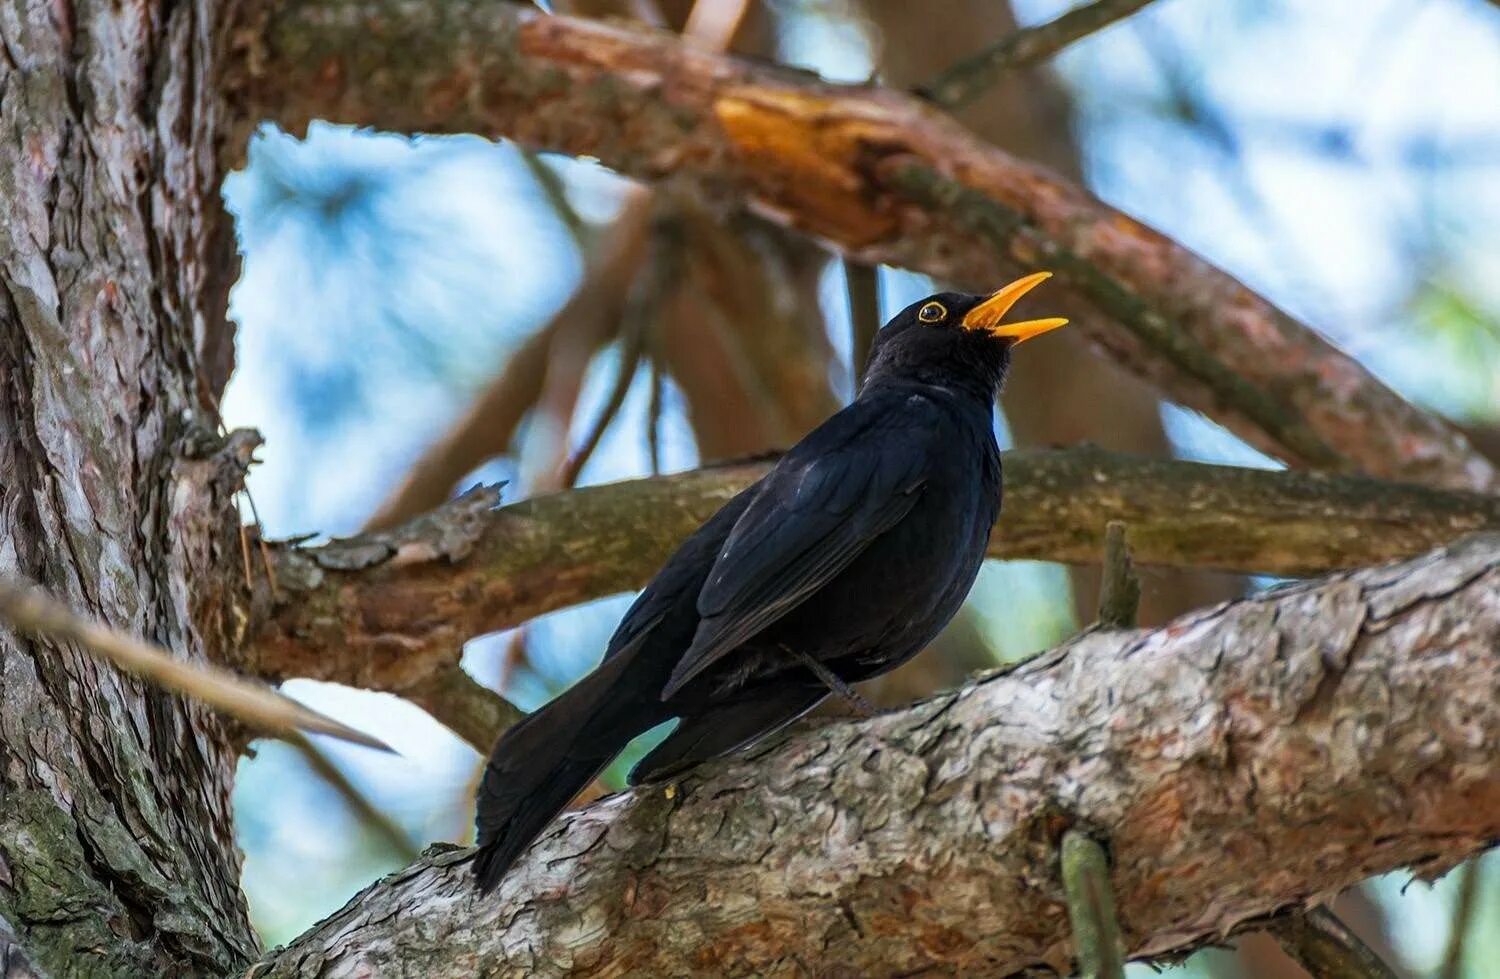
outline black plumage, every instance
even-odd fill
[[[670,718],[680,725],[631,771],[632,784],[663,777],[737,748],[794,720],[838,688],[891,670],[923,648],[956,613],[978,572],[1001,499],[1001,462],[992,431],[992,406],[1016,343],[1063,324],[1058,318],[1005,324],[999,321],[1020,296],[1047,277],[1038,272],[987,297],[945,292],[904,309],[878,334],[859,397],[789,450],[766,476],[734,498],[681,545],[626,613],[596,669],[500,737],[478,790],[478,875],[482,888],[492,888],[553,817],[635,736]]]

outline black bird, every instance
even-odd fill
[[[555,815],[637,735],[672,717],[681,722],[630,774],[631,784],[657,779],[733,750],[796,719],[833,692],[854,697],[847,685],[891,670],[922,649],[956,613],[976,577],[1000,505],[1001,465],[992,430],[992,408],[1015,344],[1065,324],[1063,318],[1001,324],[1015,302],[1049,276],[1041,272],[1018,280],[988,297],[945,292],[907,307],[879,332],[858,398],[790,449],[766,476],[731,500],[678,548],[624,616],[595,671],[504,733],[494,748],[478,792],[476,873],[482,890],[491,890]]]

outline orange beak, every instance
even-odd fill
[[[1003,287],[966,314],[962,321],[963,329],[981,330],[995,337],[1011,339],[1017,344],[1068,324],[1066,318],[1049,318],[1002,324],[1001,320],[1022,297],[1051,276],[1051,272],[1038,272],[1015,281]]]

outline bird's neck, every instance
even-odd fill
[[[890,393],[909,393],[933,395],[943,400],[953,400],[978,409],[988,418],[1002,381],[998,373],[960,372],[939,370],[927,371],[918,369],[892,373],[875,373],[866,380],[859,397],[884,395]]]

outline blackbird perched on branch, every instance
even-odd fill
[[[638,734],[677,717],[680,724],[631,772],[631,784],[657,779],[743,746],[803,715],[832,692],[855,699],[849,684],[892,670],[923,648],[956,613],[977,575],[1000,505],[1001,463],[992,431],[992,407],[1016,344],[1065,324],[1063,318],[1001,323],[1015,302],[1049,276],[1039,272],[1014,282],[988,297],[945,292],[907,307],[879,332],[859,396],[788,451],[764,478],[732,499],[678,548],[624,616],[596,669],[502,735],[491,754],[478,794],[476,875],[483,890],[491,890],[552,818]]]

